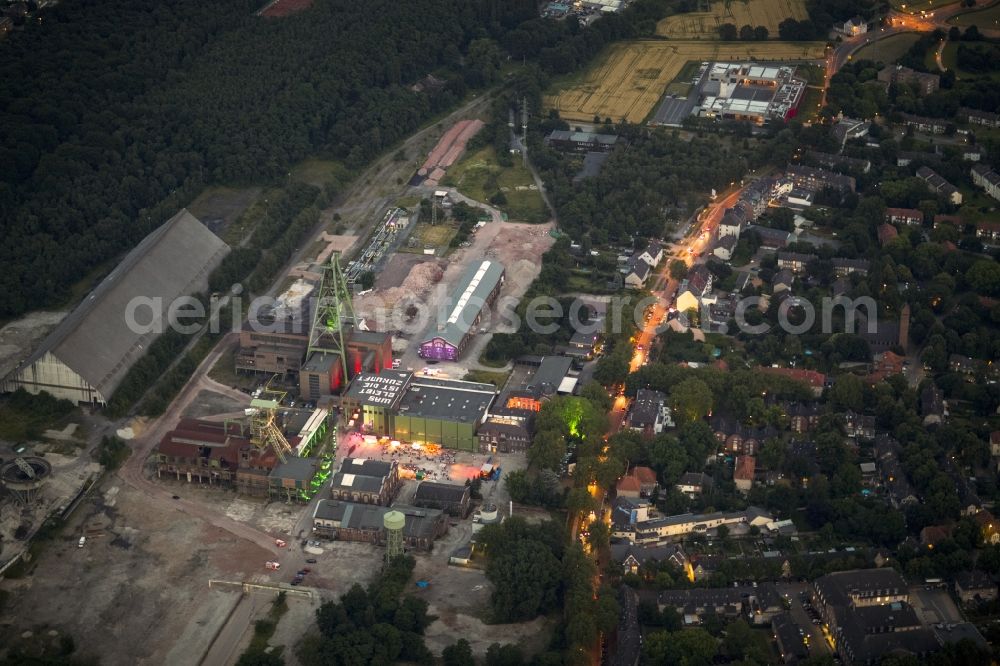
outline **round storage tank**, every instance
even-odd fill
[[[383,522],[385,529],[390,530],[402,530],[405,525],[405,517],[403,513],[396,511],[390,511],[384,515]]]

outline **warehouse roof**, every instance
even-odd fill
[[[496,261],[485,260],[480,263],[472,265],[458,282],[448,302],[452,307],[447,319],[442,325],[441,330],[435,331],[428,336],[428,340],[439,338],[456,347],[461,343],[486,302],[487,298],[502,279],[504,274],[504,266]]]
[[[119,264],[43,342],[21,367],[26,368],[50,352],[98,391],[105,400],[109,399],[133,364],[142,356],[159,333],[143,333],[127,325],[125,318],[129,303],[156,303],[154,317],[166,324],[166,314],[171,303],[179,297],[205,291],[209,274],[229,251],[229,247],[184,208],[143,239]],[[144,326],[149,324],[151,307],[137,308],[135,314],[136,322]]]
[[[434,536],[434,523],[439,520],[442,514],[441,510],[400,505],[388,507],[331,500],[321,500],[314,511],[314,519],[333,521],[338,528],[379,531],[383,529],[383,517],[387,512],[396,511],[404,514],[405,522],[403,533],[405,537],[420,538]]]
[[[399,403],[399,414],[465,423],[474,423],[482,419],[496,395],[496,389],[492,384],[424,378],[414,378]]]
[[[320,461],[316,458],[305,458],[297,456],[290,456],[284,462],[280,462],[274,469],[272,473],[271,478],[290,479],[304,483],[309,481],[314,477]]]
[[[448,502],[460,503],[470,491],[468,486],[446,483],[441,483],[430,481],[423,481],[418,485],[413,498],[413,502],[425,501]]]

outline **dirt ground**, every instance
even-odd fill
[[[391,257],[377,277],[375,287],[376,291],[385,291],[403,286],[407,278],[412,274],[415,267],[422,264],[426,264],[442,268],[447,264],[443,260],[439,260],[423,255],[398,252]]]
[[[207,390],[201,390],[184,412],[182,417],[189,418],[201,418],[220,414],[237,412],[242,413],[244,406],[226,396],[216,392]]]
[[[234,599],[208,590],[208,579],[238,580],[255,577],[268,553],[197,521],[179,520],[173,514],[156,509],[142,494],[111,479],[78,508],[61,536],[52,541],[42,553],[33,572],[23,578],[1,581],[0,587],[11,594],[0,618],[0,645],[41,623],[72,634],[81,653],[86,653],[88,644],[100,649],[101,664],[197,663]],[[82,549],[77,544],[80,534],[90,534]]]

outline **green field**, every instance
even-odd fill
[[[501,166],[497,161],[494,149],[490,145],[474,153],[468,154],[456,165],[450,169],[442,184],[456,188],[463,194],[480,202],[489,202],[498,192],[502,192],[507,202],[496,207],[507,213],[511,220],[538,223],[548,220],[548,212],[529,172],[522,164],[519,158],[515,156],[513,165],[508,167]]]
[[[958,15],[948,22],[961,27],[975,25],[982,29],[995,29],[1000,28],[1000,5],[995,5],[981,10]]]
[[[347,169],[337,162],[318,159],[306,159],[291,169],[291,178],[298,181],[321,187],[327,183],[335,181],[346,182],[351,177]]]
[[[903,33],[886,38],[868,45],[859,50],[854,56],[854,60],[868,59],[876,62],[893,63],[905,54],[919,38],[920,34],[910,33]],[[930,56],[933,60],[933,49]]]
[[[918,13],[923,10],[928,11],[953,4],[959,0],[930,0],[890,0],[890,5],[897,10],[910,13]]]

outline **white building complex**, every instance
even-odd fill
[[[795,68],[787,66],[761,65],[750,63],[732,63],[717,62],[708,64],[708,71],[700,90],[700,99],[696,112],[698,116],[727,120],[748,121],[761,124],[770,119],[786,120],[795,116],[806,89],[806,81],[795,76]]]
[[[3,391],[11,392],[21,388],[35,394],[43,391],[75,403],[106,404],[133,365],[165,329],[170,306],[177,298],[206,291],[210,273],[229,251],[229,247],[185,209],[145,237],[99,285],[56,328],[32,355],[22,361],[3,381]],[[142,306],[135,309],[135,321],[143,326],[130,326],[125,318],[130,305],[142,302]],[[164,323],[150,325],[151,321]]]

